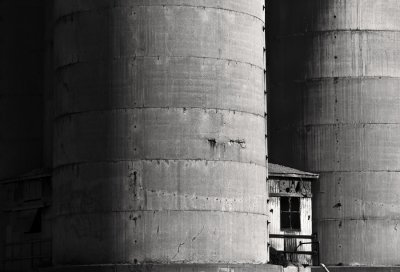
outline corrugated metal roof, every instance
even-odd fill
[[[272,163],[268,163],[268,173],[269,177],[285,177],[302,178],[306,178],[315,179],[319,178],[319,175],[314,173],[307,172],[292,168]]]

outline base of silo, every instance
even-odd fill
[[[327,267],[330,272],[400,272],[400,266],[329,266]],[[325,270],[321,267],[311,267],[311,272],[325,272]]]
[[[39,271],[44,272],[281,272],[284,270],[281,266],[265,264],[261,265],[247,264],[226,265],[222,264],[147,264],[143,265],[120,264],[116,265],[89,265],[63,266],[48,268]]]

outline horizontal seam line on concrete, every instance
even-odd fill
[[[254,116],[256,117],[265,118],[265,115],[262,115],[245,111],[227,109],[219,108],[213,108],[193,107],[136,107],[132,108],[124,108],[102,109],[96,110],[80,111],[67,113],[56,116],[53,120],[54,121],[58,121],[66,118],[70,116],[78,115],[82,114],[99,113],[114,112],[119,111],[142,110],[147,110],[145,109],[153,110],[158,109],[165,110],[169,110],[169,109],[173,110],[180,109],[183,111],[194,110],[215,111],[228,112],[232,112],[235,114],[237,113],[245,115],[245,114]]]
[[[398,218],[390,218],[384,217],[386,218],[369,217],[366,217],[362,218],[326,218],[322,219],[322,218],[316,220],[321,221],[364,221],[368,220],[377,221],[400,221],[400,217]]]
[[[199,59],[216,60],[228,62],[234,62],[251,66],[263,71],[265,70],[264,68],[252,63],[238,60],[223,58],[211,57],[199,56],[195,56],[190,55],[186,56],[125,56],[114,58],[111,62],[118,60],[124,59],[128,60],[130,59],[135,60],[138,58],[158,58],[156,59],[163,58],[175,58],[179,59],[190,58]],[[94,59],[96,60],[88,61],[81,61],[79,60],[65,64],[59,65],[55,67],[55,72],[59,72],[65,68],[66,68],[79,64],[83,63],[87,64],[94,63],[105,62],[109,63],[110,62],[102,59]]]
[[[180,4],[182,5],[138,5],[122,6],[118,6],[106,7],[88,10],[83,10],[72,12],[59,16],[55,21],[55,26],[65,19],[71,16],[76,15],[93,12],[94,11],[99,12],[97,11],[101,11],[119,8],[128,8],[130,9],[138,7],[164,7],[162,8],[169,7],[180,7],[193,8],[208,9],[221,10],[239,14],[248,16],[260,21],[264,24],[265,24],[264,20],[253,14],[252,14],[231,9],[224,8],[220,7],[202,6],[186,5]]]
[[[182,7],[196,8],[205,9],[210,9],[221,10],[239,14],[244,15],[255,18],[256,19],[260,21],[264,24],[265,24],[264,20],[261,18],[253,14],[236,10],[224,8],[222,7],[201,6],[187,5],[142,5],[142,7],[150,6],[151,7],[159,6],[163,6]]]
[[[179,162],[192,161],[213,162],[231,163],[242,164],[248,164],[254,166],[265,168],[267,166],[259,164],[252,161],[248,162],[235,161],[231,160],[220,160],[198,159],[151,159],[145,158],[143,159],[138,159],[114,160],[92,161],[82,161],[57,165],[54,166],[53,169],[54,170],[61,168],[73,167],[78,165],[93,164],[112,164],[124,162],[136,162],[145,161],[156,162],[160,161],[169,162]]]
[[[387,29],[389,30],[381,29],[354,29],[348,28],[350,29],[341,29],[313,31],[301,32],[283,35],[276,35],[272,37],[273,40],[276,39],[307,36],[316,36],[319,34],[324,34],[342,32],[360,32],[372,33],[376,32],[378,33],[382,32],[395,33],[400,33],[400,30],[396,30],[392,29],[393,30]]]
[[[326,173],[400,173],[400,170],[326,170],[322,171],[316,171],[321,174]]]
[[[188,262],[184,263],[160,262],[162,261],[157,262],[153,260],[140,263],[139,267],[137,264],[125,262],[121,263],[115,263],[87,264],[71,265],[71,264],[59,266],[55,265],[50,267],[57,269],[61,267],[61,268],[65,268],[96,267],[94,268],[101,267],[122,267],[131,266],[136,269],[141,266],[144,267],[194,267],[198,268],[201,267],[206,268],[215,266],[218,268],[223,268],[224,271],[227,267],[231,271],[235,268],[245,267],[249,268],[256,267],[266,268],[266,266],[276,266],[278,265],[273,265],[262,263],[251,263],[247,262],[243,263],[223,262],[219,263],[211,262],[213,263],[202,263],[194,262],[192,263]],[[115,271],[127,271],[125,270],[112,270]],[[258,270],[267,272],[269,270]],[[181,270],[174,270],[177,271],[183,271]],[[345,267],[344,265],[339,267]],[[275,271],[281,271],[280,269]],[[376,267],[381,267],[380,265]],[[198,271],[198,269],[195,270],[194,271]],[[159,269],[155,271],[160,271]],[[189,271],[193,271],[193,270],[189,270]]]
[[[320,126],[351,126],[358,125],[356,126],[373,125],[400,125],[400,121],[397,123],[376,123],[372,122],[358,123],[342,123],[324,124],[312,124],[304,125],[305,127]]]
[[[8,142],[12,142],[29,141],[42,141],[43,139],[43,138],[39,136],[37,137],[30,137],[22,138],[14,137],[10,137],[0,136],[0,142],[3,141]]]
[[[298,125],[288,126],[278,129],[271,129],[272,132],[283,132],[288,130],[297,129],[305,129],[315,127],[328,127],[351,126],[355,127],[368,126],[376,126],[380,125],[387,126],[396,126],[400,125],[400,120],[399,123],[371,123],[373,122],[367,123],[342,123],[322,124],[310,124]]]
[[[34,97],[41,98],[45,96],[44,94],[27,94],[19,93],[21,94],[6,93],[2,92],[4,93],[0,93],[0,95],[2,99],[7,98],[22,98],[27,97],[31,98]]]
[[[270,82],[272,83],[271,85],[279,86],[283,86],[293,84],[307,83],[312,82],[326,81],[347,80],[345,79],[352,80],[360,80],[385,79],[400,79],[400,75],[399,77],[393,76],[334,76],[330,77],[323,77],[309,78],[302,80],[293,80],[295,79],[290,80],[274,81]]]
[[[340,76],[324,77],[308,78],[304,80],[293,80],[293,82],[297,83],[310,82],[319,81],[332,80],[351,79],[357,79],[361,80],[366,79],[400,79],[400,77],[394,76],[386,76],[382,75],[380,76],[376,75],[378,76]]]
[[[81,215],[94,214],[115,213],[133,213],[146,212],[150,213],[159,212],[207,212],[214,213],[212,212],[219,213],[231,213],[244,214],[257,215],[264,216],[268,216],[268,213],[244,212],[246,211],[231,211],[203,209],[204,210],[198,209],[184,209],[180,210],[174,209],[152,210],[142,209],[143,210],[136,209],[138,210],[131,209],[133,210],[122,210],[100,211],[87,212],[67,213],[62,213],[55,215],[55,217],[62,216],[66,217],[68,216]]]

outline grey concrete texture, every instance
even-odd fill
[[[183,264],[171,264],[167,265],[159,264],[150,264],[146,265],[114,265],[92,266],[75,266],[57,267],[51,270],[45,269],[39,271],[44,272],[48,271],[61,272],[190,272],[231,272],[235,271],[240,272],[283,272],[284,270],[281,266],[273,265],[254,265],[246,264],[242,265],[222,264],[203,265]]]
[[[62,0],[55,0],[55,18],[57,18],[74,13],[86,12],[92,10],[119,7],[127,8],[144,7],[163,7],[167,8],[171,7],[196,8],[210,9],[223,10],[224,12],[246,14],[252,17],[258,18],[259,20],[264,21],[264,10],[263,8],[264,2],[260,1],[253,1],[250,3],[244,0],[171,0],[167,1],[161,0],[131,0],[127,1],[123,0],[116,0],[111,2],[108,0],[91,0],[89,1],[73,0],[66,2]]]
[[[330,272],[395,272],[400,271],[400,266],[329,266],[328,268]],[[311,267],[311,271],[314,272],[324,272],[325,270],[321,267]]]
[[[383,220],[392,219],[394,224],[387,224],[387,222],[381,222],[396,231],[397,220],[400,220],[398,212],[400,206],[398,202],[400,191],[398,180],[399,178],[399,173],[395,172],[388,173],[384,171],[370,172],[344,172],[336,171],[333,173],[324,173],[320,175],[324,177],[318,185],[318,189],[323,197],[319,200],[324,207],[337,207],[333,209],[317,210],[317,217],[323,219],[336,218],[340,221],[340,218],[349,219],[362,217],[366,219],[375,220]]]
[[[299,63],[290,67],[282,66],[270,71],[279,81],[292,80],[314,80],[338,77],[342,78],[357,77],[373,77],[377,79],[380,77],[399,77],[399,70],[397,67],[400,57],[400,49],[396,46],[400,37],[399,32],[389,31],[356,31],[344,30],[335,32],[314,32],[309,35],[299,36],[289,36],[285,38],[279,38],[274,43],[273,47],[278,47],[280,51],[277,56],[284,59]]]
[[[43,72],[41,68],[43,43],[43,1],[18,1],[6,0],[0,2],[0,30],[2,37],[0,43],[0,58],[2,62],[0,69],[0,124],[1,128],[0,139],[0,162],[2,166],[0,170],[0,179],[15,176],[32,170],[41,166],[42,158],[42,117]]]
[[[58,181],[55,193],[59,196],[56,214],[65,215],[71,213],[108,212],[112,211],[151,210],[160,211],[164,209],[173,210],[188,210],[254,213],[263,213],[265,201],[262,182],[266,174],[264,167],[236,162],[194,160],[137,160],[139,161],[116,162],[111,164],[107,162],[83,164],[58,168],[54,174]],[[124,198],[118,197],[127,193],[131,193]],[[95,199],[100,197],[103,201],[98,203]],[[110,179],[114,179],[119,182],[109,182]],[[80,196],[86,191],[85,197]]]
[[[93,110],[138,108],[166,108],[170,107],[189,108],[208,108],[249,113],[261,116],[265,115],[263,105],[255,104],[254,101],[264,100],[263,94],[258,91],[264,87],[264,76],[259,67],[240,62],[206,58],[168,57],[161,56],[152,58],[142,57],[126,58],[108,62],[104,61],[100,62],[96,65],[89,63],[80,63],[72,66],[67,69],[60,68],[59,79],[56,87],[59,98],[56,105],[57,115]],[[112,96],[107,94],[107,90],[113,88]],[[241,103],[237,103],[237,98],[241,98]],[[155,80],[147,80],[152,77]]]
[[[272,86],[271,102],[271,158],[275,161],[313,172],[321,173],[314,208],[321,244],[321,262],[329,264],[395,265],[400,263],[397,226],[400,216],[397,184],[400,154],[399,122],[400,102],[398,94],[400,70],[399,34],[400,22],[398,15],[400,5],[399,1],[321,1],[312,0],[308,1],[273,1],[272,8],[271,82]]]
[[[168,159],[177,160],[181,159],[198,160],[213,160],[233,161],[265,166],[264,129],[264,119],[250,114],[238,113],[231,111],[221,111],[210,109],[186,109],[172,108],[166,109],[154,108],[146,109],[130,109],[103,111],[98,111],[69,115],[58,119],[55,125],[55,153],[54,162],[56,167],[81,162],[111,161],[146,159]]]
[[[55,1],[55,34],[56,112],[54,140],[54,174],[55,216],[54,261],[56,265],[81,264],[136,263],[259,264],[268,262],[266,166],[264,103],[264,27],[263,1]]]
[[[366,217],[360,219],[359,217],[351,218],[343,218],[325,220],[321,219],[319,222],[319,240],[329,242],[321,243],[320,253],[326,261],[331,263],[339,261],[343,261],[352,266],[363,265],[368,265],[369,263],[394,264],[398,263],[398,254],[395,254],[400,250],[398,233],[399,219],[393,219],[389,217],[387,219]],[[336,250],[332,250],[334,244]]]
[[[56,19],[55,32],[55,41],[59,48],[56,52],[55,63],[57,68],[74,63],[105,60],[109,61],[115,58],[142,57],[158,58],[159,56],[168,57],[183,58],[188,56],[201,58],[222,59],[247,63],[263,68],[263,58],[264,34],[262,36],[263,20],[245,13],[234,12],[220,8],[205,8],[201,6],[175,6],[171,5],[133,6],[127,7],[114,7],[77,12]],[[217,20],[221,21],[219,25],[212,24]],[[235,27],[231,27],[234,23]]]
[[[291,0],[281,0],[279,6],[273,6],[275,12],[271,12],[272,19],[270,20],[277,26],[271,29],[271,34],[281,36],[297,34],[309,34],[313,32],[335,32],[343,30],[362,30],[366,31],[370,30],[387,31],[393,30],[397,32],[400,19],[398,15],[400,11],[400,3],[395,0],[376,1],[372,0],[354,0],[350,1],[336,0],[308,0],[303,2]]]
[[[70,264],[93,264],[101,262],[110,263],[217,263],[261,263],[259,256],[266,253],[267,232],[255,226],[267,225],[265,217],[256,214],[199,210],[187,211],[181,210],[173,211],[164,209],[160,210],[107,212],[82,214],[74,214],[67,216],[58,216],[54,224],[59,233],[53,240],[56,245],[62,245],[54,248],[53,253],[59,263]],[[243,248],[249,249],[244,251]]]

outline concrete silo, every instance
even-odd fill
[[[305,1],[275,0],[271,7],[272,20],[271,79],[272,83],[271,112],[271,157],[274,161],[291,165],[306,170],[320,173],[320,184],[316,191],[318,200],[314,205],[317,230],[321,241],[321,261],[329,264],[360,265],[394,265],[400,263],[400,210],[400,79],[400,16],[400,2],[395,0],[309,0]]]
[[[54,142],[54,184],[55,234],[53,246],[55,264],[64,267],[80,265],[137,264],[179,265],[177,269],[193,265],[226,264],[235,265],[264,264],[268,261],[267,241],[266,188],[265,107],[264,96],[265,74],[264,6],[261,0],[235,0],[229,1],[201,0],[102,1],[55,0],[55,44],[56,110]],[[218,266],[201,266],[204,271]]]

